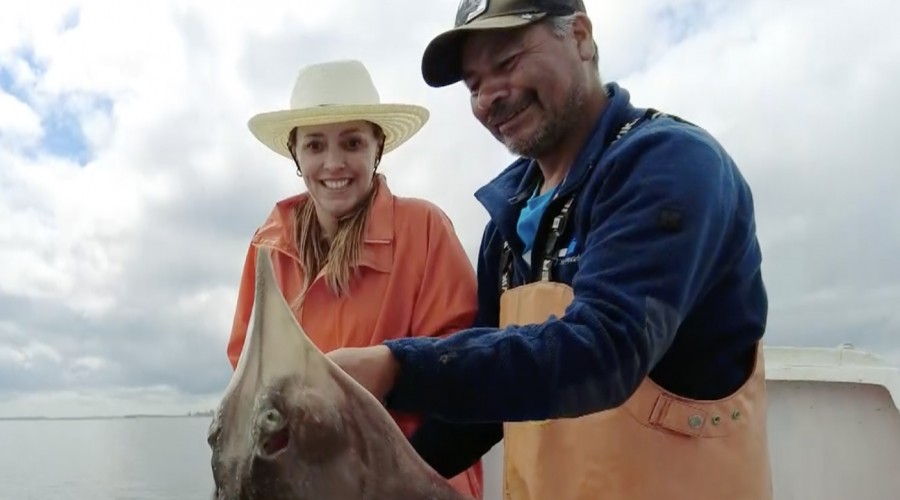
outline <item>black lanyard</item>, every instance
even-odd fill
[[[541,259],[540,272],[540,281],[550,281],[553,263],[557,260],[558,244],[567,227],[572,208],[578,189],[569,194],[553,219],[544,246],[544,252]],[[603,148],[603,153],[614,143],[625,135],[641,122],[645,120],[650,120],[666,115],[650,107],[644,114],[626,123],[614,134],[608,134],[604,141]],[[500,293],[507,291],[510,287],[512,276],[512,260],[511,249],[508,242],[504,239],[500,259],[500,277],[499,281]],[[548,210],[552,207],[548,206]]]

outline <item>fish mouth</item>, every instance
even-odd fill
[[[261,458],[267,458],[271,459],[276,457],[285,451],[290,443],[290,433],[287,427],[286,427],[267,437],[261,444],[261,450],[262,454]]]
[[[256,455],[261,459],[270,460],[274,459],[283,454],[290,444],[291,440],[291,434],[287,421],[284,417],[281,412],[273,408],[265,411],[259,415],[257,426],[258,435]]]

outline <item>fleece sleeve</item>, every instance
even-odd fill
[[[402,368],[387,402],[392,408],[430,413],[444,419],[459,422],[514,421],[574,417],[622,405],[670,345],[681,321],[706,287],[727,231],[735,204],[735,193],[731,175],[717,149],[692,133],[680,131],[646,142],[632,160],[618,165],[600,192],[586,194],[581,203],[590,203],[591,226],[573,284],[575,299],[564,315],[541,324],[502,328],[478,327],[465,330],[444,339],[403,339],[386,342]]]
[[[462,424],[445,421],[425,413],[421,424],[409,439],[411,445],[424,461],[444,477],[449,479],[464,471],[476,463],[503,438],[502,423]],[[480,307],[473,326],[478,327],[497,327],[497,288],[492,286],[482,286],[477,289]],[[479,281],[496,284],[497,272],[486,265],[487,259],[482,251],[479,255],[477,269]],[[489,239],[493,233],[493,225],[489,222],[482,238],[481,249],[490,247]]]

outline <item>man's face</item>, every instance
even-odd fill
[[[488,130],[514,154],[534,158],[552,150],[575,124],[586,95],[586,75],[575,40],[570,34],[562,38],[554,34],[548,25],[539,23],[522,29],[474,33],[468,36],[462,51],[463,80],[470,91],[473,114]]]

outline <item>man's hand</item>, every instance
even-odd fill
[[[362,348],[339,348],[327,354],[330,359],[371,393],[381,402],[393,386],[399,370],[399,365],[388,348],[384,344]]]

